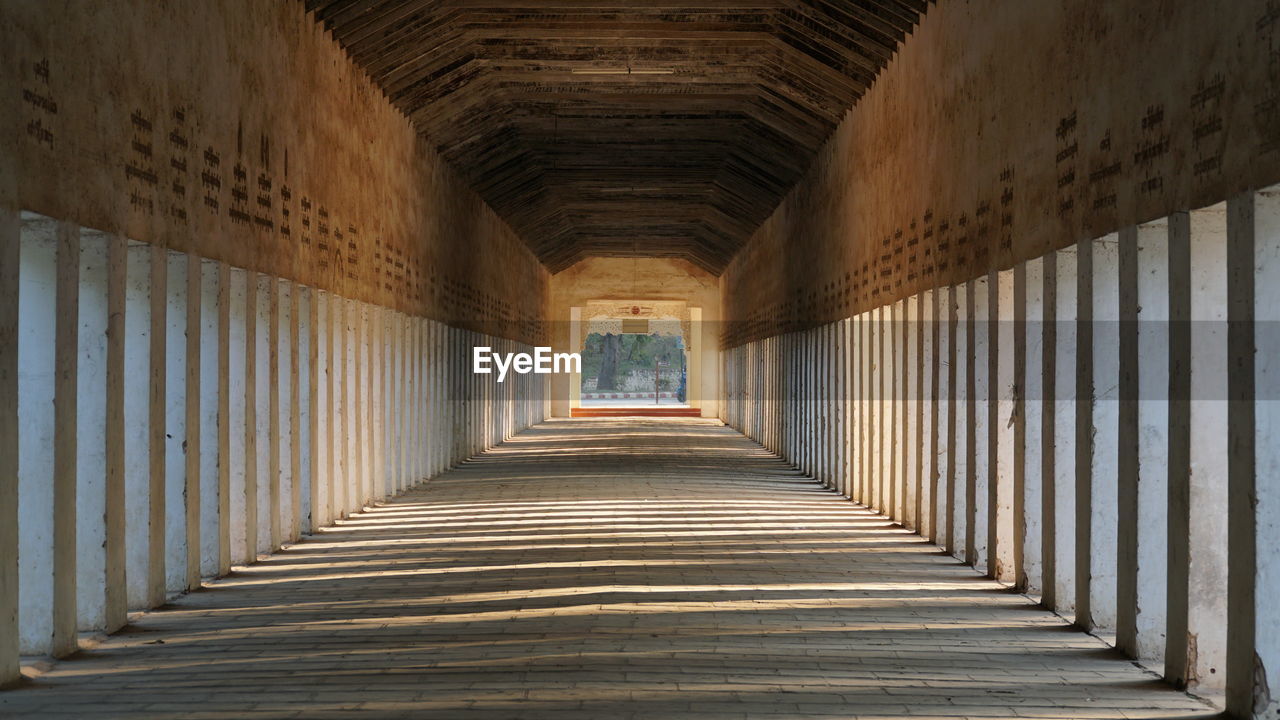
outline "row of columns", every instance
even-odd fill
[[[126,624],[128,611],[156,607],[172,596],[260,557],[382,499],[395,495],[546,417],[542,376],[516,376],[502,384],[469,371],[470,345],[483,344],[513,352],[529,349],[518,343],[452,327],[286,280],[26,213],[0,208],[0,686],[17,681],[21,654],[64,656],[77,650],[79,631],[114,631]]]
[[[1083,628],[1110,637],[1130,657],[1162,663],[1167,679],[1180,686],[1226,688],[1229,712],[1238,717],[1272,717],[1278,707],[1268,688],[1280,687],[1280,560],[1272,547],[1280,533],[1280,380],[1273,359],[1280,353],[1280,195],[1269,189],[1120,231],[952,286],[935,288],[834,323],[756,341],[725,352],[725,421],[836,490],[900,522],[986,574],[1033,595]]]

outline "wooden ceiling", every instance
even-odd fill
[[[848,108],[860,98],[925,11],[928,0],[702,0],[506,0],[501,6],[487,0],[305,0],[305,5],[461,175],[503,216],[553,272],[564,269],[586,256],[660,256],[685,258],[717,274],[795,183]]]

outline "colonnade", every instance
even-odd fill
[[[544,418],[547,410],[543,376],[513,374],[504,382],[470,372],[470,347],[480,343],[508,353],[530,350],[520,343],[454,327],[269,275],[31,214],[0,208],[0,685],[17,681],[20,655],[67,655],[78,648],[78,632],[113,632],[128,623],[127,612],[153,607],[348,515],[432,477]]]
[[[1080,627],[1108,639],[1130,657],[1162,665],[1166,678],[1177,685],[1225,692],[1230,713],[1247,718],[1274,708],[1270,693],[1280,686],[1280,442],[1280,210],[1280,191],[1243,192],[1225,202],[1122,229],[959,284],[931,289],[826,325],[769,337],[724,351],[725,421],[836,490],[913,530],[978,570],[1033,596]]]

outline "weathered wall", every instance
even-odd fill
[[[735,322],[725,338],[728,345],[778,332],[783,325],[811,326],[905,297],[925,288],[955,282],[1179,209],[1205,206],[1244,189],[1280,181],[1280,6],[1261,0],[1218,3],[1189,0],[1036,0],[939,0],[876,83],[836,131],[809,172],[738,256],[722,278],[726,316]]]
[[[0,197],[18,207],[284,277],[355,298],[510,337],[533,341],[541,332],[549,276],[516,235],[449,170],[411,126],[294,1],[223,0],[163,3],[134,0],[106,2],[16,0],[0,4],[1,51],[0,93],[11,100],[0,105]]]
[[[687,302],[688,306],[702,308],[700,382],[702,389],[698,402],[705,417],[714,417],[718,413],[719,377],[719,340],[721,333],[721,294],[716,277],[685,260],[661,258],[588,258],[551,277],[549,315],[553,347],[558,351],[581,351],[570,347],[570,308],[583,306],[594,300],[670,300]],[[553,416],[569,415],[570,376],[553,374],[551,390]]]

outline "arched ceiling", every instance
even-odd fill
[[[461,175],[503,216],[553,272],[589,256],[679,256],[718,274],[799,177],[848,108],[862,96],[927,7],[928,0],[694,0],[639,2],[614,0],[325,0],[305,0],[306,6]]]

